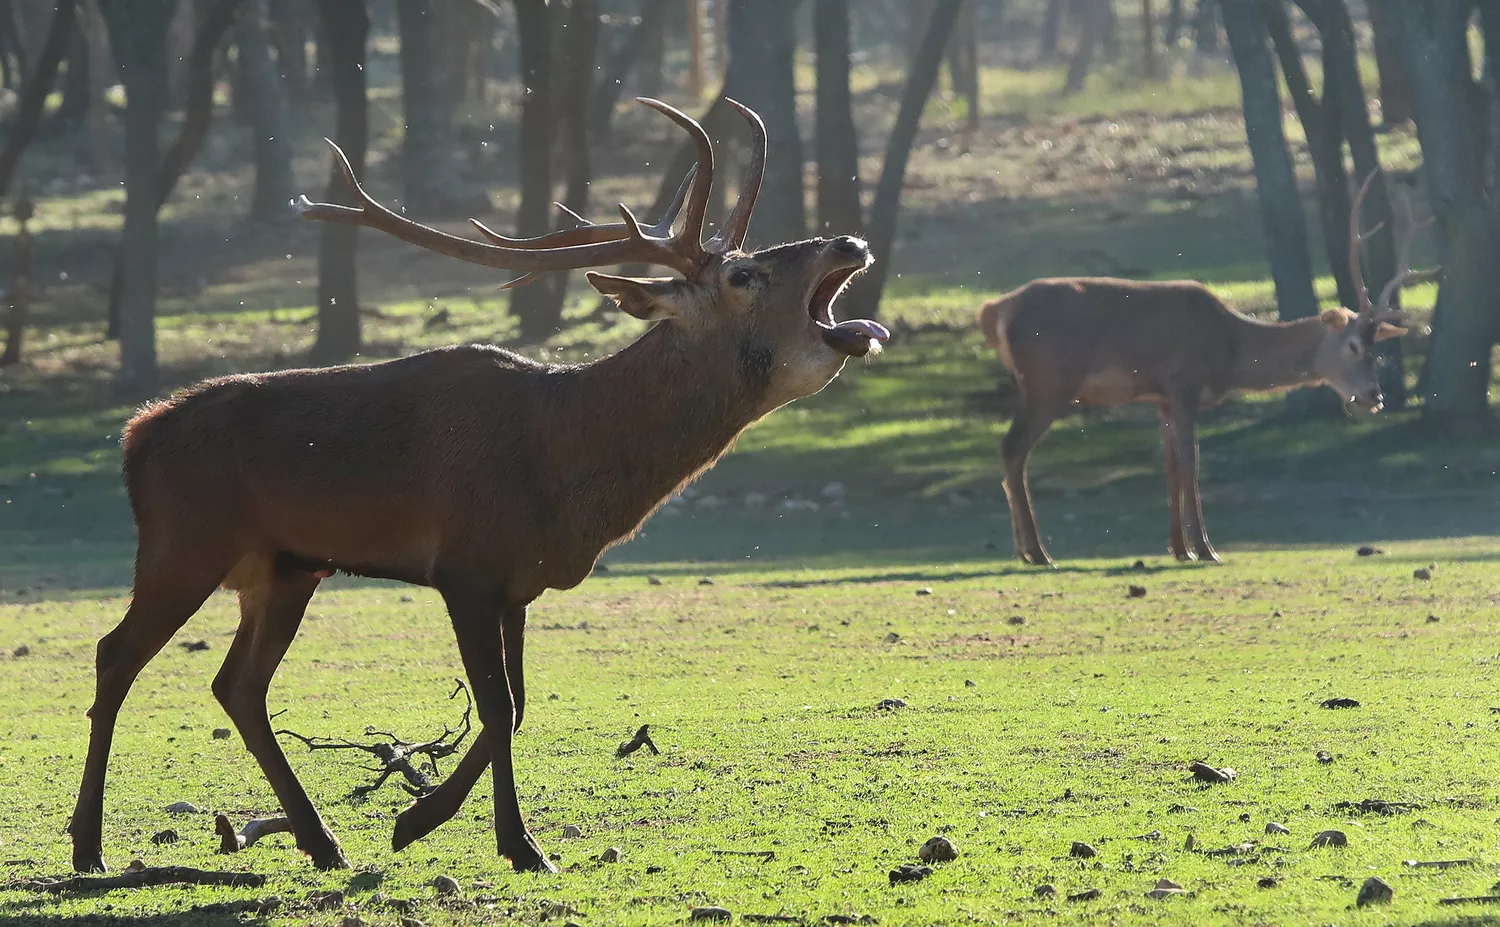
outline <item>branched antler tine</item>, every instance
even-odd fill
[[[592,226],[596,224],[580,215],[564,203],[554,201],[553,206],[567,216],[584,226]]]
[[[1349,258],[1351,281],[1355,289],[1359,304],[1356,308],[1361,315],[1370,311],[1368,288],[1365,283],[1361,267],[1361,252],[1364,243],[1382,227],[1383,223],[1368,233],[1362,233],[1360,229],[1363,202],[1378,172],[1373,170],[1363,182],[1350,206],[1349,221]]]
[[[683,242],[686,248],[695,249],[702,256],[702,233],[715,170],[712,143],[704,129],[696,120],[674,107],[655,99],[638,96],[637,101],[659,111],[671,119],[687,132],[697,148],[697,168],[687,205],[687,213],[682,230],[675,239]]]
[[[655,237],[670,237],[672,228],[679,214],[697,174],[698,169],[696,164],[690,168],[663,214],[657,223],[646,228]]]
[[[540,251],[558,248],[602,243],[623,240],[625,230],[618,224],[603,225],[589,224],[580,228],[568,229],[528,239],[509,238],[493,230],[478,220],[470,218],[470,223],[494,244],[505,248]]]
[[[1422,230],[1433,225],[1435,221],[1435,216],[1421,223],[1409,221],[1398,245],[1397,262],[1397,272],[1382,290],[1379,301],[1374,308],[1378,312],[1396,313],[1392,308],[1392,300],[1401,289],[1410,284],[1435,278],[1441,271],[1440,267],[1419,271],[1412,271],[1410,265],[1410,253],[1416,234]]]
[[[751,126],[751,161],[743,179],[738,199],[719,232],[714,236],[708,248],[712,251],[723,251],[737,249],[743,245],[751,217],[763,180],[766,157],[766,131],[763,121],[752,109],[730,98],[725,101],[738,110]]]

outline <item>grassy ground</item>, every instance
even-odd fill
[[[107,915],[119,924],[337,923],[344,912],[383,925],[401,916],[376,898],[416,899],[423,923],[652,924],[683,921],[694,904],[723,904],[738,914],[869,915],[882,924],[1088,920],[1115,923],[1500,923],[1438,899],[1487,893],[1500,874],[1491,708],[1500,453],[1492,441],[1436,439],[1408,413],[1344,421],[1286,422],[1274,401],[1239,399],[1208,417],[1202,439],[1208,524],[1227,566],[1183,568],[1164,561],[1165,506],[1154,420],[1129,408],[1062,421],[1036,455],[1032,480],[1057,571],[1014,566],[993,451],[1011,401],[969,319],[981,299],[1039,275],[1075,272],[1204,279],[1251,312],[1273,308],[1232,75],[1211,65],[1145,87],[1107,68],[1080,98],[1057,99],[1060,73],[992,63],[982,132],[965,140],[944,100],[932,107],[912,164],[886,313],[899,334],[885,356],[760,425],[684,500],[667,508],[578,590],[541,599],[531,619],[528,727],[517,743],[523,807],[564,876],[513,876],[491,853],[487,783],[450,825],[399,856],[387,848],[394,815],[407,801],[392,785],[360,803],[349,792],[369,777],[346,758],[290,750],[292,761],[360,872],[319,875],[278,836],[233,859],[214,857],[210,816],[170,817],[163,807],[181,799],[243,819],[276,811],[274,797],[238,740],[210,737],[226,720],[207,689],[235,625],[232,599],[217,595],[142,677],[120,723],[106,817],[106,859],[249,869],[268,876],[263,890],[160,889],[48,898],[5,882],[68,869],[65,826],[82,765],[94,643],[126,606],[134,535],[118,480],[118,432],[131,407],[109,391],[116,349],[101,338],[99,301],[121,197],[105,183],[54,178],[38,213],[41,295],[27,364],[0,377],[0,816],[0,921],[55,926]],[[244,225],[235,130],[222,124],[166,214],[160,343],[168,381],[291,364],[309,346],[315,229]],[[447,695],[459,662],[434,593],[339,578],[321,592],[270,696],[279,723],[306,733],[358,737],[367,725],[423,737],[458,717]],[[512,330],[492,276],[367,236],[361,244],[369,358],[469,339],[507,341]],[[623,113],[596,199],[645,199],[635,167],[666,150],[660,124]],[[563,332],[529,354],[585,360],[638,334],[632,320],[598,317],[580,291]],[[856,78],[870,181],[897,85],[873,71]],[[505,120],[470,145],[501,216],[514,207]],[[963,852],[921,884],[890,887],[886,874],[940,832]],[[396,106],[377,92],[371,188],[393,194]],[[326,175],[311,109],[297,174],[314,191]],[[1355,890],[1371,874],[1396,887],[1391,908],[1354,912]],[[664,753],[614,760],[615,745],[649,722]],[[1203,788],[1186,780],[1194,758],[1240,771],[1233,784]],[[1401,132],[1381,137],[1387,163],[1410,167],[1416,140]],[[1369,797],[1412,806],[1389,817],[1340,806]],[[1308,850],[1313,834],[1334,827],[1349,835],[1347,849]],[[460,881],[462,901],[438,901],[427,883],[441,873]],[[345,890],[347,910],[313,910],[309,892]],[[1187,897],[1145,898],[1159,877],[1183,884]],[[1475,866],[1409,869],[1403,861],[1473,858]],[[388,84],[390,56],[375,56],[371,80]],[[184,841],[158,848],[148,838],[171,826]],[[1358,698],[1359,709],[1319,709],[1332,696]],[[1075,839],[1099,849],[1088,861],[1069,857]],[[593,861],[609,845],[624,851],[615,865]],[[718,851],[773,851],[766,861]]]

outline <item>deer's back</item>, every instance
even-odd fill
[[[1136,281],[1107,278],[1055,278],[1033,281],[983,307],[979,324],[1000,358],[1025,391],[1105,405],[1159,397],[1179,385],[1196,382],[1211,393],[1217,390],[1233,356],[1232,328],[1237,315],[1200,284],[1189,281]]]

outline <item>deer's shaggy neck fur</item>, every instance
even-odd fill
[[[1318,317],[1314,316],[1285,323],[1260,321],[1241,317],[1237,350],[1233,365],[1227,374],[1225,386],[1230,390],[1281,390],[1318,383],[1321,379],[1315,370],[1317,356],[1328,328]]]

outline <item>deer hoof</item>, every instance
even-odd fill
[[[316,852],[307,851],[311,857],[315,868],[323,871],[352,869],[352,867],[338,843],[330,837],[330,845]]]
[[[527,834],[523,845],[517,852],[504,854],[511,860],[514,872],[558,873],[558,869],[540,850],[531,836]]]
[[[80,873],[103,873],[108,870],[102,859],[102,851],[95,850],[81,853],[75,853],[73,857],[73,870]]]

